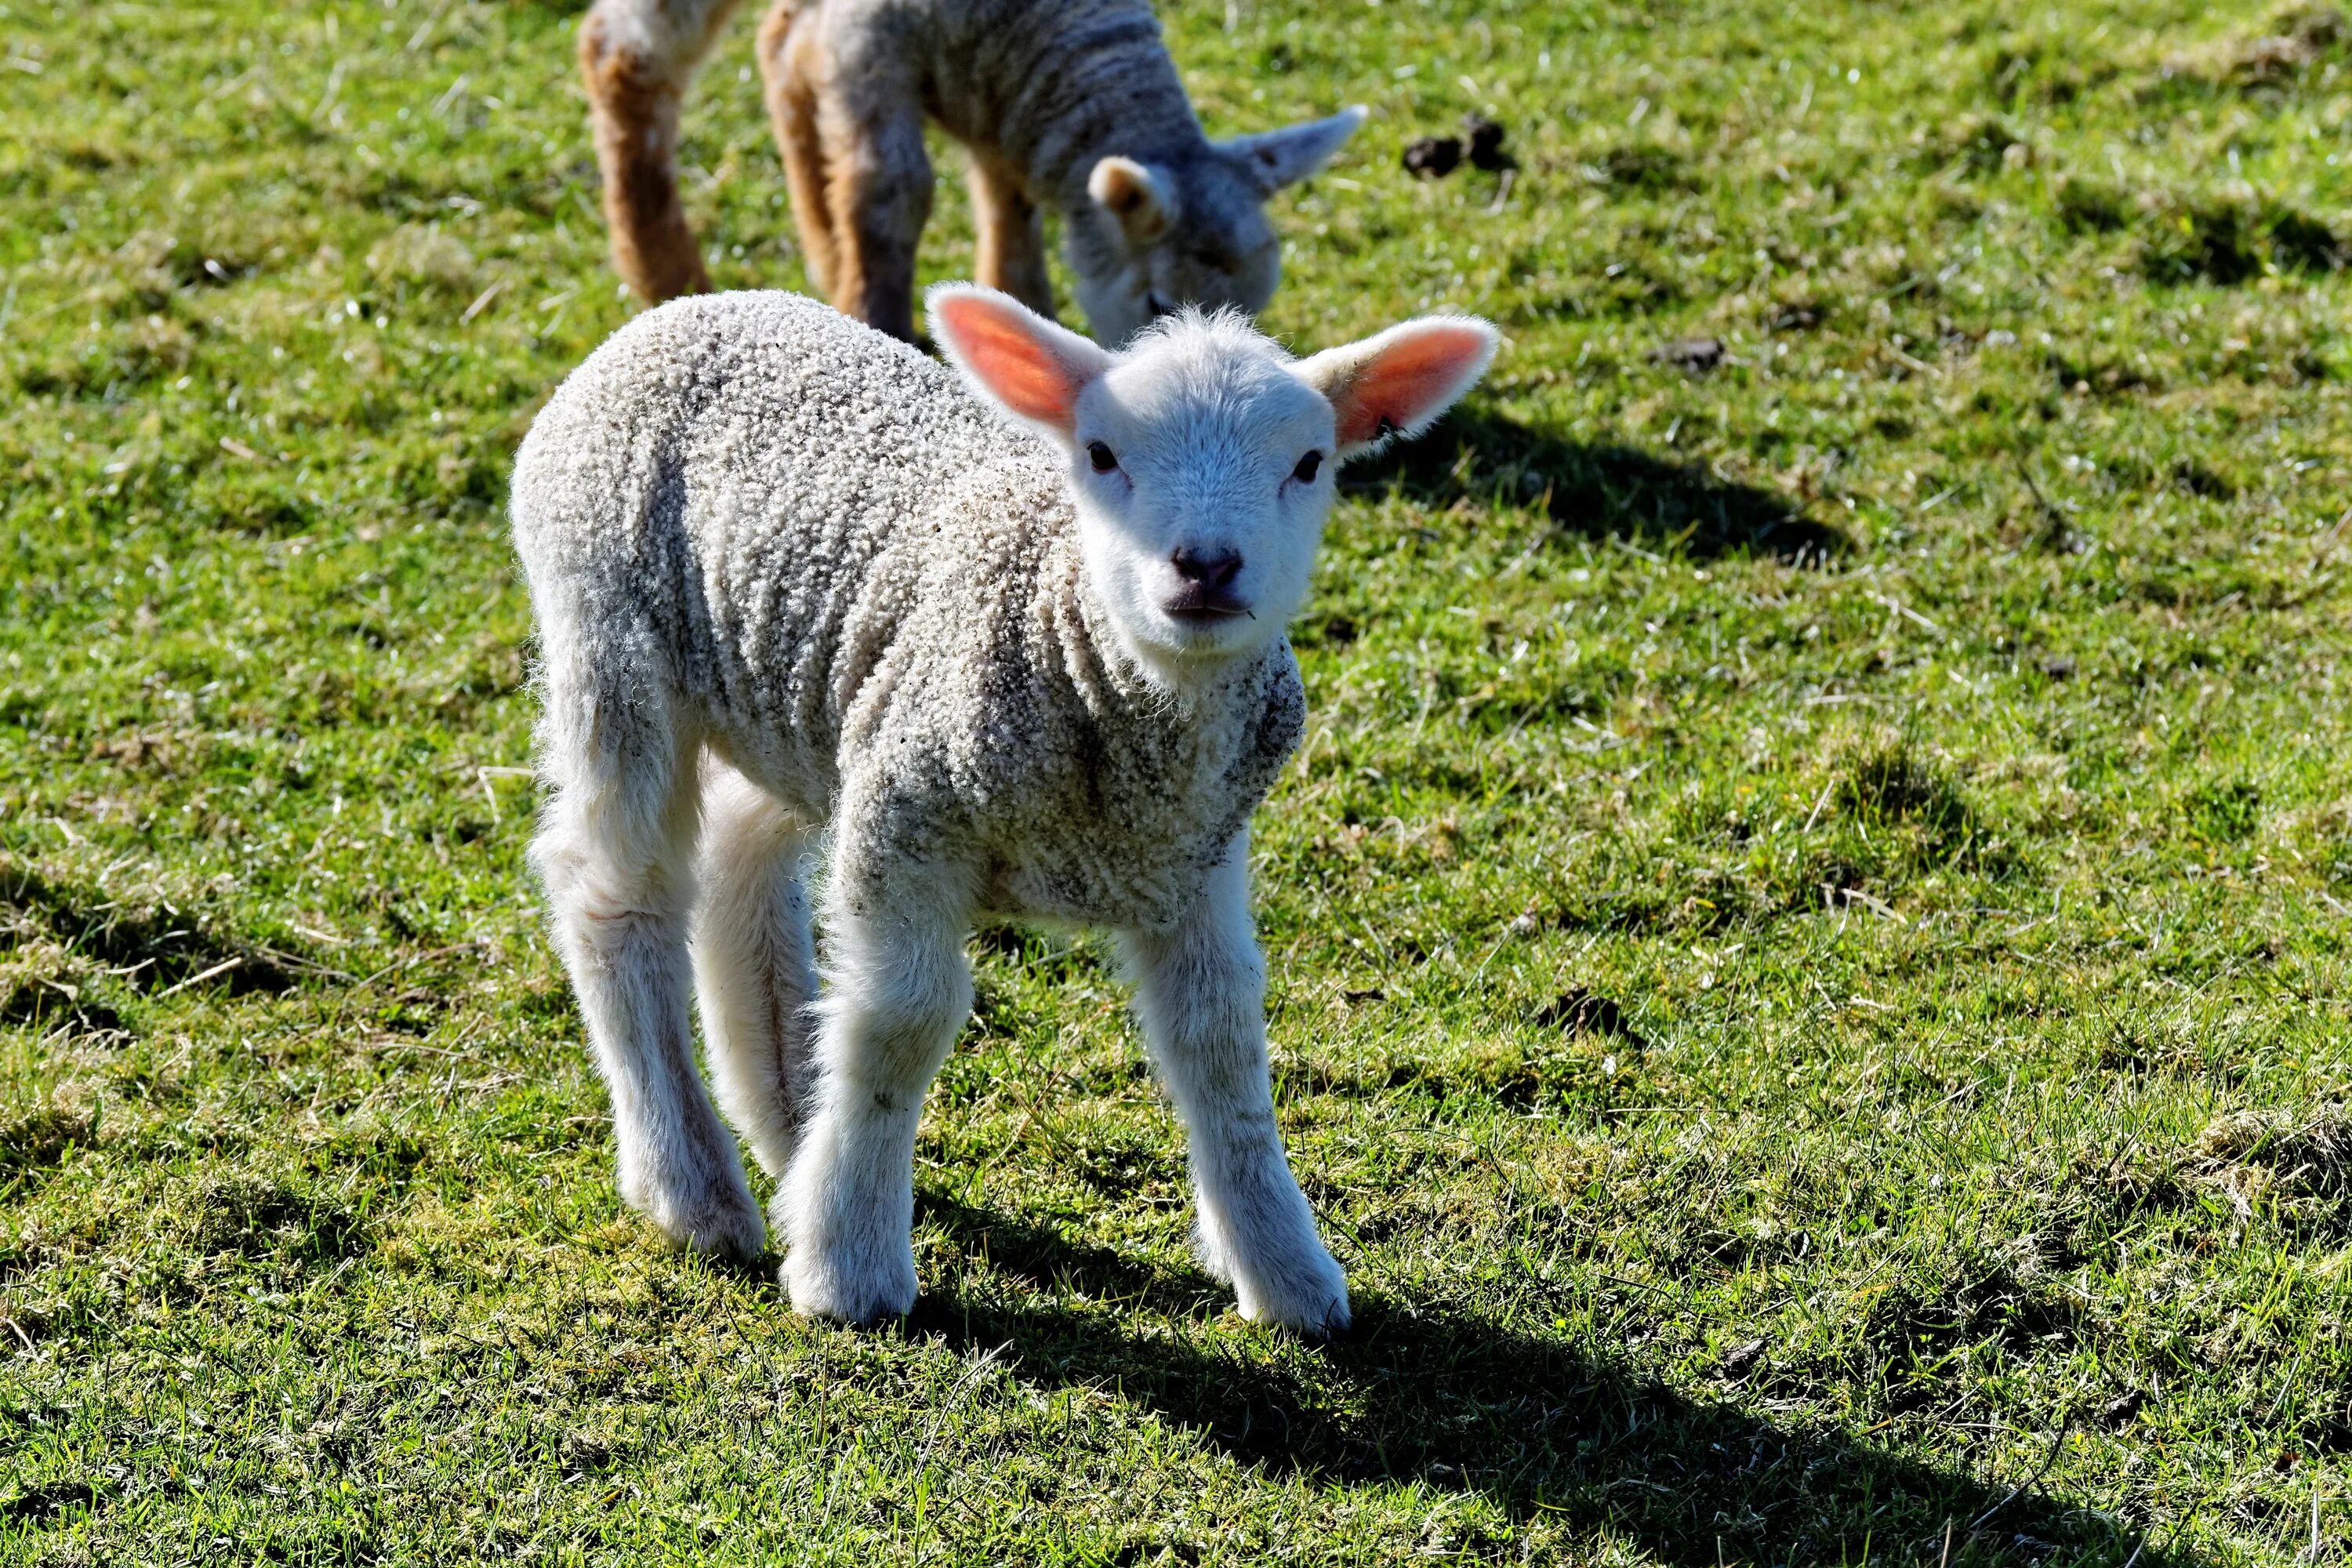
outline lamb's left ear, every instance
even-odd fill
[[[1433,316],[1408,321],[1363,341],[1320,353],[1292,366],[1295,374],[1331,402],[1337,417],[1338,455],[1344,460],[1376,449],[1394,435],[1418,436],[1477,382],[1491,363],[1500,343],[1499,330],[1481,319],[1465,316]]]
[[[1367,108],[1356,104],[1330,117],[1272,132],[1234,138],[1217,144],[1220,151],[1234,159],[1268,193],[1311,174],[1337,153],[1369,116]]]
[[[971,387],[1012,414],[1067,442],[1074,429],[1076,403],[1086,387],[1115,363],[1113,356],[1090,341],[1041,317],[1006,294],[969,284],[940,284],[926,293],[929,331]]]

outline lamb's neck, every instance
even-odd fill
[[[1206,153],[1208,145],[1149,5],[1133,0],[1097,0],[1070,4],[1055,2],[1037,8],[1029,29],[1035,42],[988,134],[1003,161],[1026,173],[1032,195],[1066,212],[1086,204],[1087,179],[1100,158],[1116,154],[1150,162],[1177,162]]]
[[[1086,578],[1072,541],[1066,556],[1044,575],[1039,610],[1055,673],[1066,681],[1078,700],[1099,720],[1171,731],[1222,724],[1240,693],[1255,689],[1259,668],[1279,645],[1236,656],[1178,679],[1152,668],[1127,644],[1105,603]]]

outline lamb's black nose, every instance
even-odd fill
[[[1197,584],[1213,593],[1229,588],[1238,575],[1243,564],[1241,553],[1232,550],[1197,552],[1189,547],[1179,547],[1170,558],[1179,576],[1184,583]]]

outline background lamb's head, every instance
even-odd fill
[[[1360,105],[1324,119],[1273,132],[1209,143],[1161,162],[1105,156],[1092,169],[1087,184],[1091,205],[1072,216],[1066,241],[1076,296],[1098,341],[1121,344],[1150,321],[1185,305],[1232,306],[1255,314],[1271,299],[1280,274],[1280,243],[1262,207],[1272,192],[1310,174],[1337,153],[1367,116]]]
[[[1196,677],[1279,636],[1304,597],[1339,464],[1424,428],[1475,384],[1492,360],[1500,334],[1486,321],[1446,315],[1417,319],[1360,342],[1297,361],[1235,315],[1186,310],[1162,319],[1116,353],[1036,315],[1005,295],[965,285],[944,285],[927,297],[932,334],[979,394],[1052,443],[1067,462],[1087,579],[1133,656],[1173,682]]]

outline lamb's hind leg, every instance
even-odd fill
[[[708,1065],[719,1104],[769,1174],[781,1178],[789,1165],[814,1074],[812,1037],[817,987],[808,905],[801,877],[814,835],[808,826],[733,768],[706,757],[699,863],[692,948]]]
[[[625,281],[647,304],[709,289],[710,283],[678,197],[676,163],[680,101],[694,69],[713,42],[736,0],[598,0],[580,26],[579,54],[590,101],[614,260]]]
[[[1345,1329],[1350,1318],[1344,1276],[1317,1235],[1313,1215],[1288,1167],[1271,1097],[1264,1026],[1264,966],[1251,931],[1247,901],[1246,835],[1231,845],[1198,908],[1171,932],[1126,932],[1125,953],[1137,980],[1139,1008],[1150,1047],[1189,1131],[1203,1262],[1234,1285],[1244,1317],[1282,1323],[1318,1336]]]
[[[1016,176],[984,153],[972,151],[969,177],[976,233],[974,279],[982,285],[1004,291],[1049,320],[1055,313],[1041,210],[1029,198]]]
[[[597,1063],[610,1093],[618,1152],[618,1185],[625,1202],[644,1213],[673,1241],[700,1251],[755,1258],[762,1251],[765,1227],[746,1183],[735,1142],[714,1111],[694,1061],[688,1004],[687,926],[696,812],[691,749],[677,735],[659,693],[596,691],[571,674],[580,661],[551,659],[541,763],[551,790],[530,855],[546,889],[553,933],[572,978]]]

